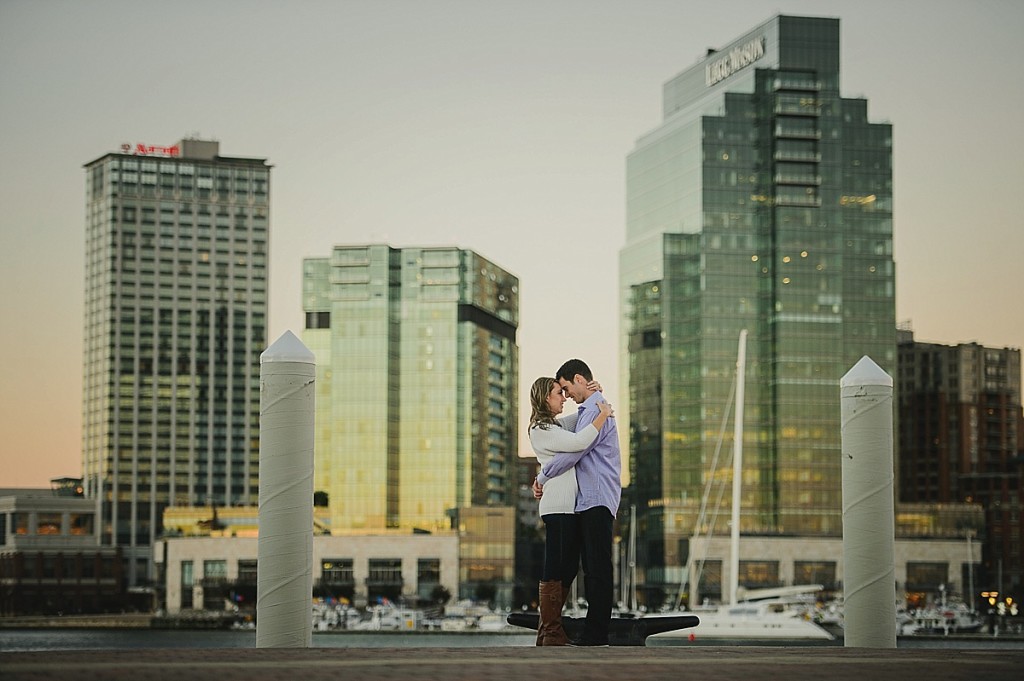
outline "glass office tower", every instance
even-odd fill
[[[151,581],[151,545],[160,534],[162,512],[167,506],[256,504],[258,496],[259,416],[259,356],[266,345],[267,289],[267,254],[270,166],[262,159],[220,157],[218,141],[184,140],[173,147],[128,146],[86,164],[86,246],[83,414],[83,472],[86,495],[96,500],[101,542],[122,546],[130,585]]]
[[[623,385],[629,385],[630,492],[638,506],[639,556],[648,588],[679,586],[695,530],[728,536],[732,447],[731,398],[740,330],[748,330],[741,529],[745,536],[838,536],[841,532],[839,379],[865,354],[892,375],[896,359],[892,233],[892,126],[868,122],[866,100],[841,97],[838,19],[775,16],[669,81],[664,87],[664,121],[639,139],[627,162],[627,240],[620,256]],[[713,496],[704,526],[695,527],[708,480],[727,484],[716,520]]]
[[[518,323],[518,279],[472,251],[451,248],[392,248],[386,245],[336,246],[330,257],[305,259],[303,272],[304,340],[317,358],[315,490],[326,494],[332,533],[390,530],[451,530],[457,509],[473,506],[513,506],[516,471],[518,353],[515,336]]]

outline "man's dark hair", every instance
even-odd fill
[[[588,382],[593,380],[593,375],[590,369],[586,363],[579,359],[570,359],[563,364],[558,370],[555,375],[556,379],[563,379],[571,382],[575,375],[579,374],[585,378]]]

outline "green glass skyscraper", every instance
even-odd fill
[[[893,375],[896,358],[892,216],[892,126],[868,122],[866,100],[841,97],[838,19],[775,16],[665,83],[663,123],[638,141],[627,162],[627,240],[620,255],[623,385],[629,385],[630,493],[638,508],[639,564],[649,591],[669,591],[680,583],[695,528],[708,480],[731,481],[731,394],[740,329],[748,329],[741,529],[744,535],[829,537],[841,534],[839,378],[865,354]],[[728,512],[706,519],[716,536],[728,535]],[[747,582],[772,583],[771,577],[748,575]],[[720,508],[730,508],[727,484]],[[711,466],[720,447],[719,465]]]
[[[386,245],[336,246],[329,257],[304,260],[303,302],[306,319],[303,339],[317,357],[315,489],[327,498],[332,533],[370,533],[388,530],[450,530],[457,510],[474,506],[512,506],[516,480],[518,279],[474,252],[455,248],[392,248]]]

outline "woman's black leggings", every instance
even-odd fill
[[[576,576],[579,568],[580,557],[581,531],[578,516],[574,514],[550,514],[542,516],[546,532],[544,563],[542,575],[542,581],[560,580],[565,587],[569,587]]]

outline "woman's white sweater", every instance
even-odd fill
[[[529,437],[539,463],[542,467],[557,454],[563,452],[579,452],[590,446],[598,436],[598,430],[590,424],[579,432],[573,432],[578,418],[578,413],[555,419],[559,426],[550,426],[546,428],[535,426],[530,428]],[[539,506],[539,512],[542,517],[549,514],[574,514],[577,491],[577,481],[574,467],[569,470],[545,483]]]

